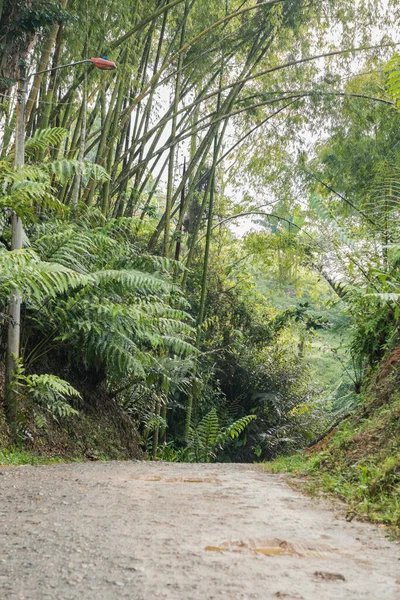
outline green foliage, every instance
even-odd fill
[[[275,277],[276,264],[283,256],[272,250],[270,261],[260,263],[261,253],[259,247],[255,253],[257,257],[251,264],[247,254],[250,244],[245,247],[225,234],[214,241],[219,250],[213,254],[209,269],[207,315],[202,329],[199,362],[202,375],[198,404],[195,408],[195,420],[200,421],[203,415],[215,407],[225,422],[251,414],[258,417],[243,439],[226,448],[222,456],[226,460],[253,460],[272,456],[286,448],[296,448],[307,443],[325,427],[330,417],[324,413],[324,398],[315,381],[311,384],[306,346],[302,357],[297,348],[301,340],[309,340],[314,333],[327,326],[329,318],[318,314],[318,307],[307,300],[297,302],[291,288],[286,293],[282,291],[286,304],[273,307],[284,281],[278,286]],[[271,277],[271,290],[259,292],[255,286],[266,277]],[[321,286],[315,295],[326,293],[326,287]],[[273,234],[268,234],[267,246]],[[189,285],[195,285],[194,276]],[[313,280],[309,289],[315,289]]]
[[[346,231],[338,224],[333,216],[329,211],[324,205],[322,199],[316,195],[312,195],[310,198],[310,206],[316,213],[319,218],[327,222],[331,231],[333,230],[339,242],[340,242],[346,247],[347,251],[357,252],[355,244]]]
[[[369,103],[355,104],[349,101],[345,103],[327,128],[329,136],[317,149],[316,156],[307,162],[304,154],[299,162],[301,176],[310,199],[310,215],[304,226],[313,238],[314,244],[310,243],[308,261],[329,283],[342,300],[348,317],[349,351],[349,361],[357,362],[358,377],[352,378],[356,392],[368,367],[376,365],[388,349],[398,344],[398,288],[397,250],[399,235],[398,219],[399,161],[398,145],[399,139],[399,114],[389,105],[382,103]],[[384,71],[354,77],[348,84],[348,90],[360,94],[381,96],[384,87],[397,106],[399,58],[396,54],[384,67]]]
[[[228,441],[237,438],[251,422],[256,419],[256,415],[249,415],[241,418],[228,426],[221,428],[215,407],[210,412],[205,415],[196,428],[191,428],[188,441],[187,447],[189,451],[188,460],[198,462],[213,462],[217,459],[218,455],[224,448]]]
[[[400,108],[400,56],[396,53],[385,66],[385,70],[387,74],[387,78],[386,87],[387,91],[393,100],[395,104],[398,109]]]
[[[36,375],[38,374],[26,375],[21,359],[16,359],[16,370],[14,373],[12,384],[12,390],[17,396],[21,396],[44,410],[56,419],[62,419],[73,416],[78,414],[78,411],[69,404],[68,400],[72,398],[81,399],[81,394],[66,381],[54,375],[48,374]],[[41,425],[40,421],[36,423]]]
[[[380,202],[365,196],[359,182],[378,181],[377,171],[371,176],[375,147],[391,161],[399,128],[392,122],[387,137],[383,108],[363,110],[360,129],[338,123],[337,97],[347,118],[353,107],[346,93],[379,94],[379,77],[364,80],[367,89],[359,89],[351,82],[340,91],[345,64],[327,58],[324,73],[311,62],[280,68],[316,51],[310,40],[318,40],[318,52],[332,49],[327,26],[342,34],[336,43],[351,47],[354,34],[346,21],[358,22],[356,35],[370,37],[371,20],[381,23],[385,17],[368,14],[363,2],[356,6],[349,0],[305,4],[299,0],[272,4],[244,3],[240,8],[232,1],[157,2],[128,0],[116,7],[88,2],[84,12],[80,0],[69,0],[66,13],[63,2],[28,2],[4,2],[1,23],[6,52],[4,74],[11,85],[20,56],[28,56],[30,74],[46,68],[50,57],[54,66],[68,65],[94,48],[118,61],[118,70],[107,74],[86,64],[38,77],[29,93],[25,168],[13,169],[13,100],[2,105],[4,130],[0,168],[0,300],[5,307],[11,294],[18,290],[23,298],[23,353],[28,372],[54,371],[109,394],[138,427],[144,446],[163,438],[160,454],[201,460],[262,458],[306,443],[326,424],[321,391],[313,380],[317,362],[309,360],[317,332],[325,331],[331,321],[320,314],[319,298],[326,293],[316,280],[330,268],[346,281],[337,287],[361,316],[358,331],[366,346],[359,354],[373,360],[383,351],[382,333],[396,311],[397,283],[385,275],[395,264],[389,256],[397,229],[394,225],[396,186],[382,185]],[[295,151],[311,116],[316,127],[335,127],[334,138],[302,165],[327,173],[329,186],[340,175],[339,193],[349,193],[357,217],[355,226],[348,227],[349,208],[343,209],[321,185],[312,186],[304,172],[293,178]],[[244,242],[235,238],[225,223],[245,210],[257,212],[266,208],[258,217],[266,235],[251,234]],[[10,210],[24,218],[24,249],[10,253]],[[29,386],[40,394],[61,384],[44,375],[30,376]],[[224,197],[224,191],[236,183],[248,193],[243,204]],[[182,139],[191,143],[183,174],[175,152]],[[265,270],[272,283],[268,295],[257,293],[255,282]],[[198,426],[192,430],[189,448],[184,447],[183,423],[188,415]],[[396,95],[395,62],[389,67],[388,91]],[[300,290],[313,268],[317,273],[303,298]],[[160,88],[171,92],[171,104],[158,101]],[[261,263],[251,265],[247,253],[263,255]],[[355,290],[366,273],[368,281],[357,298]],[[363,214],[378,227],[366,232]],[[168,169],[167,194],[162,186]],[[170,257],[179,255],[186,266]],[[186,408],[193,399],[193,415]],[[233,132],[227,147],[226,131]],[[257,421],[240,436],[257,415]]]
[[[50,155],[52,150],[59,147],[67,134],[67,130],[59,127],[37,130],[34,136],[26,141],[25,150],[27,164],[17,170],[13,169],[14,152],[8,153],[0,163],[0,209],[14,211],[23,218],[25,223],[34,221],[38,212],[45,209],[56,214],[66,213],[67,207],[58,200],[56,185],[68,182],[76,174],[86,178],[92,177],[94,180],[103,182],[109,178],[105,169],[99,165],[92,163],[63,158],[54,160]],[[40,156],[40,163],[35,159]]]
[[[144,420],[144,440],[147,441],[149,437],[149,434],[153,433],[157,428],[157,430],[161,427],[167,427],[167,422],[163,419],[161,415],[157,415],[156,413],[149,413]],[[150,451],[150,446],[149,449]]]
[[[18,449],[6,449],[0,451],[0,465],[14,466],[17,465],[34,465],[58,463],[64,462],[63,457],[51,456],[44,456],[36,453]]]
[[[24,316],[24,359],[30,372],[48,363],[53,367],[52,354],[57,355],[70,375],[76,370],[96,373],[97,383],[106,379],[108,388],[122,387],[124,394],[120,401],[125,402],[126,391],[142,384],[145,390],[147,415],[154,394],[158,394],[160,380],[168,381],[171,390],[188,385],[195,352],[192,342],[194,331],[191,318],[186,311],[187,303],[172,276],[181,271],[174,261],[149,254],[135,243],[136,225],[131,219],[111,219],[106,222],[100,213],[78,205],[75,222],[41,212],[46,194],[52,197],[54,181],[68,182],[74,173],[105,179],[105,171],[95,165],[88,170],[77,161],[48,161],[39,166],[31,162],[21,171],[13,171],[6,160],[2,165],[6,174],[4,204],[10,208],[10,189],[22,202],[21,208],[26,228],[25,249],[9,252],[5,247],[0,250],[0,299],[5,306],[11,294],[17,290],[22,296]],[[23,406],[23,429],[28,427],[29,411],[33,411],[35,424],[39,429],[47,426],[41,410],[57,419],[75,415],[76,411],[66,400],[76,392],[72,386],[54,375],[25,375],[20,365],[15,384]],[[57,129],[38,133],[27,147],[34,157],[38,151],[43,152],[52,144],[60,144],[65,130]],[[9,236],[6,212],[2,223],[4,242]],[[144,422],[152,430],[166,423],[159,419],[157,423]],[[28,200],[31,204],[31,222],[26,220]],[[26,190],[31,187],[32,191],[25,197],[18,195],[20,189]],[[155,380],[150,382],[152,372]]]
[[[25,142],[25,153],[28,158],[34,158],[39,150],[40,151],[44,152],[51,148],[57,148],[69,132],[67,130],[59,127],[55,127],[50,129],[42,129],[37,131],[34,136],[29,139]],[[9,161],[13,160],[13,155],[12,153],[7,156]]]
[[[188,462],[188,452],[183,449],[176,449],[173,441],[168,443],[164,443],[159,446],[157,454],[157,459],[168,462]]]
[[[45,298],[54,298],[76,288],[81,288],[91,281],[85,276],[60,264],[41,261],[39,256],[31,248],[22,250],[10,252],[0,251],[1,274],[0,279],[0,297],[4,305],[11,293],[16,290],[21,291],[25,301],[29,303],[38,304]]]
[[[36,344],[30,350],[28,359],[31,364],[40,351],[40,356],[60,345],[76,359],[90,366],[101,360],[110,377],[116,380],[122,376],[146,379],[146,370],[159,362],[159,353],[164,350],[180,358],[195,353],[190,341],[193,333],[189,315],[179,307],[182,299],[179,289],[157,270],[162,265],[156,261],[152,273],[139,269],[146,257],[136,253],[135,248],[127,240],[124,244],[110,233],[106,235],[101,229],[94,229],[58,222],[58,227],[41,225],[30,231],[31,248],[16,252],[1,252],[0,298],[5,302],[13,290],[18,289],[22,294],[27,307],[26,329],[35,334]]]
[[[285,455],[277,457],[273,461],[262,464],[262,468],[268,471],[268,472],[276,474],[281,473],[293,473],[297,475],[303,474],[307,468],[307,459],[301,451],[296,452],[296,453],[285,456]]]
[[[58,1],[40,0],[34,0],[25,6],[23,11],[19,14],[17,19],[14,24],[15,31],[35,32],[41,29],[43,26],[47,26],[55,22],[62,22],[68,20],[69,15],[66,11],[62,9]]]
[[[356,517],[390,525],[398,536],[400,529],[400,514],[399,510],[400,490],[399,467],[400,462],[399,449],[398,413],[399,407],[398,395],[393,387],[389,402],[383,406],[376,406],[381,403],[379,387],[374,383],[365,391],[364,399],[369,409],[367,418],[362,418],[362,413],[356,414],[339,426],[329,440],[324,440],[319,447],[306,454],[300,453],[280,457],[270,463],[263,465],[269,472],[276,473],[288,472],[303,478],[305,490],[313,494],[323,492],[327,492],[342,499],[347,505],[349,519]]]

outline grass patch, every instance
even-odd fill
[[[400,536],[400,430],[398,426],[393,426],[393,419],[398,403],[397,399],[390,408],[386,406],[377,410],[367,419],[357,415],[342,424],[331,438],[319,445],[313,450],[282,457],[262,466],[270,473],[287,473],[303,478],[305,491],[311,493],[325,492],[344,501],[347,506],[349,518],[355,517],[376,523],[389,525]]]
[[[17,449],[12,449],[8,450],[6,449],[0,451],[0,465],[7,465],[11,466],[22,465],[36,465],[67,462],[63,458],[56,456],[47,456],[28,451]]]
[[[76,457],[70,456],[63,456],[46,454],[42,454],[32,451],[20,449],[4,449],[0,451],[0,466],[36,465],[41,465],[58,463],[85,462],[89,460],[92,461],[105,461],[116,460],[115,456],[97,452],[91,454],[89,459],[87,456]]]
[[[302,453],[297,453],[292,455],[286,456],[281,456],[270,462],[262,464],[263,469],[271,473],[277,474],[280,473],[292,473],[298,475],[307,473],[307,460]]]

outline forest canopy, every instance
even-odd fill
[[[359,405],[362,384],[387,351],[398,345],[400,240],[398,224],[400,67],[397,2],[272,0],[135,0],[98,2],[89,0],[3,1],[0,10],[0,278],[5,432],[21,443],[47,446],[61,427],[71,432],[82,415],[104,406],[137,435],[138,444],[148,456],[170,460],[256,460],[308,445]],[[97,69],[92,57],[116,64],[108,70]]]

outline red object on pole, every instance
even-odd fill
[[[104,70],[112,70],[117,68],[116,63],[102,58],[91,58],[90,61],[91,62],[99,69]]]

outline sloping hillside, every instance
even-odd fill
[[[363,391],[363,404],[361,408],[344,421],[332,432],[315,446],[303,452],[279,459],[265,466],[269,471],[276,472],[286,471],[299,475],[306,475],[306,485],[309,491],[325,490],[343,499],[348,506],[348,518],[359,517],[393,526],[398,534],[400,531],[400,347],[396,347],[382,362]]]

